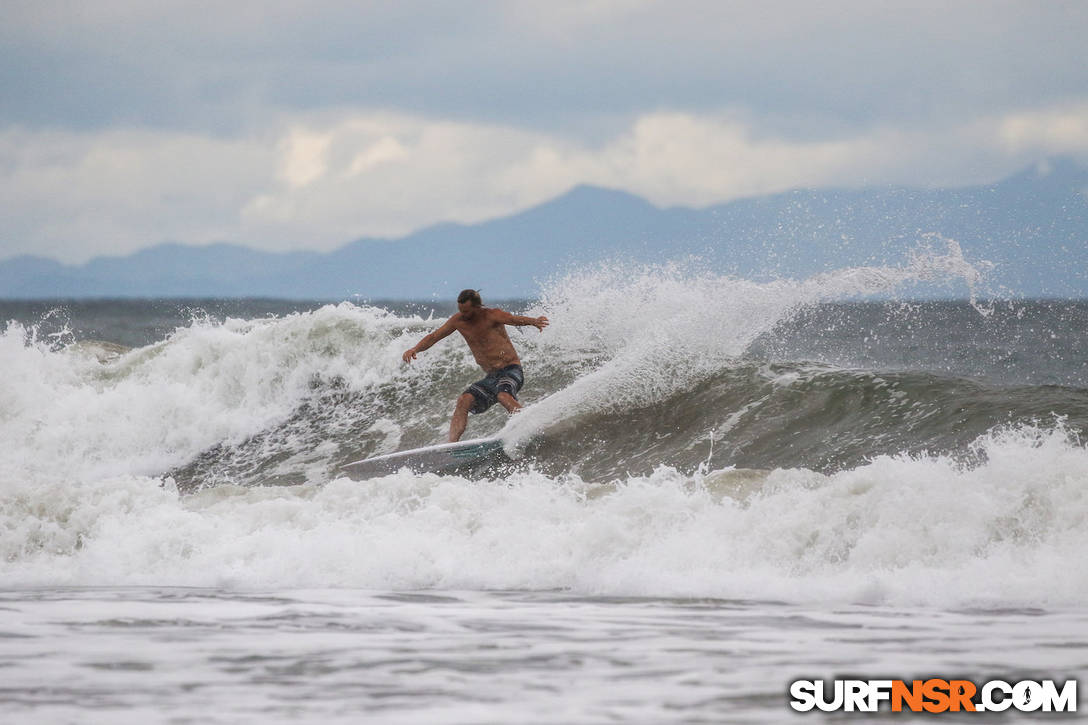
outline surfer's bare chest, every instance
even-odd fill
[[[469,321],[462,320],[456,327],[463,337],[479,363],[486,368],[499,368],[517,361],[517,357],[503,324],[493,319],[481,315],[480,319]]]

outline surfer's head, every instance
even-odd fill
[[[470,303],[474,306],[478,307],[482,306],[482,301],[478,290],[472,289],[465,289],[459,293],[457,300],[458,304],[466,303]]]
[[[475,313],[482,305],[482,301],[478,290],[470,289],[466,289],[459,293],[457,300],[459,311],[467,318],[471,319]]]

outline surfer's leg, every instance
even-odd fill
[[[499,372],[496,388],[496,400],[510,413],[517,413],[522,407],[515,397],[520,390],[524,382],[524,375],[520,365],[510,365]]]
[[[497,400],[509,413],[517,413],[522,407],[518,401],[506,391],[498,393]]]
[[[454,442],[459,441],[464,432],[467,425],[467,419],[469,411],[475,403],[475,397],[469,393],[463,393],[458,399],[450,424],[449,435],[449,442]]]

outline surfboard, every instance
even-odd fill
[[[502,440],[495,438],[481,438],[418,448],[382,455],[345,464],[342,468],[351,478],[358,480],[389,474],[406,467],[415,472],[448,473],[471,468],[487,463],[506,460]]]

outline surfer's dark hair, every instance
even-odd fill
[[[459,304],[467,302],[471,302],[475,306],[482,306],[482,301],[478,290],[470,289],[465,289],[458,294],[457,301]]]

